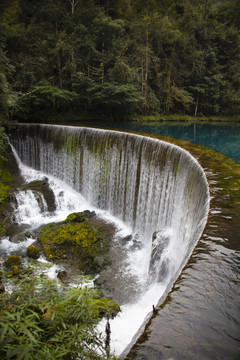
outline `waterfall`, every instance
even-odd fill
[[[21,160],[25,165],[61,180],[85,198],[91,206],[106,211],[125,223],[138,237],[143,249],[130,254],[133,258],[132,270],[138,272],[142,269],[141,275],[144,279],[145,290],[150,296],[150,309],[153,301],[156,303],[170,288],[188,259],[204,228],[209,210],[209,194],[207,181],[203,170],[197,161],[186,151],[175,145],[156,139],[128,133],[91,128],[66,126],[26,124],[18,126],[17,131],[10,133],[10,141]],[[141,298],[142,310],[146,306],[146,292]],[[127,317],[134,314],[137,307],[133,308],[131,303]],[[119,353],[132,340],[128,338],[128,342],[123,344]],[[119,333],[120,326],[118,323],[116,332]]]

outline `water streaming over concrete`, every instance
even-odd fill
[[[204,172],[196,160],[186,151],[169,143],[137,135],[114,131],[109,131],[90,128],[47,125],[20,125],[17,132],[11,135],[10,140],[22,162],[28,166],[61,180],[84,197],[89,202],[90,206],[104,210],[125,223],[131,230],[133,234],[138,234],[139,248],[129,252],[130,265],[128,269],[138,276],[141,290],[138,302],[124,304],[122,312],[112,325],[112,340],[116,342],[114,349],[118,355],[122,352],[151,309],[152,303],[156,304],[170,288],[188,259],[204,228],[209,210],[209,194],[207,181]],[[125,330],[130,328],[129,323],[135,322],[135,327],[129,333]],[[120,333],[124,334],[123,338],[119,343],[118,338]]]

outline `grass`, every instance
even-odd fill
[[[171,114],[173,115],[157,114],[155,115],[145,115],[133,116],[128,120],[139,122],[163,122],[167,121],[186,122],[240,122],[240,117],[239,115],[235,115],[231,117],[229,116],[199,116],[181,115]]]

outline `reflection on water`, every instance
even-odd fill
[[[170,124],[172,123],[164,124],[160,124],[154,125],[134,125],[132,129],[138,131],[142,131],[155,134],[159,134],[174,137],[185,140],[197,143],[198,144],[206,146],[220,152],[225,155],[240,163],[240,124],[235,123],[233,124],[201,124],[197,123],[191,124],[183,123],[185,124]]]
[[[178,123],[173,122],[159,123],[154,122],[150,123],[138,123],[116,122],[109,124],[98,122],[96,123],[87,124],[97,126],[110,127],[119,129],[136,131],[173,137],[193,142],[208,147],[217,151],[240,163],[240,123],[190,123],[186,122]]]
[[[224,247],[205,239],[199,246],[191,261],[175,285],[168,302],[161,311],[159,316],[155,317],[148,329],[148,340],[138,344],[132,352],[131,359],[174,359],[178,360],[185,359],[237,359],[240,353],[239,344],[240,339],[239,332],[240,327],[239,308],[239,280],[236,275],[239,274],[240,254],[234,251],[228,250]],[[204,245],[205,240],[208,246]],[[144,357],[139,356],[144,353]]]

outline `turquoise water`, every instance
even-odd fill
[[[96,122],[94,123],[87,123],[87,125],[94,126],[99,126],[127,130],[149,133],[153,134],[164,135],[173,137],[193,142],[213,149],[240,163],[240,123],[193,123],[189,124],[185,122],[180,123],[170,122],[155,123],[157,122],[141,123],[138,122],[134,123],[120,122],[106,123]]]

